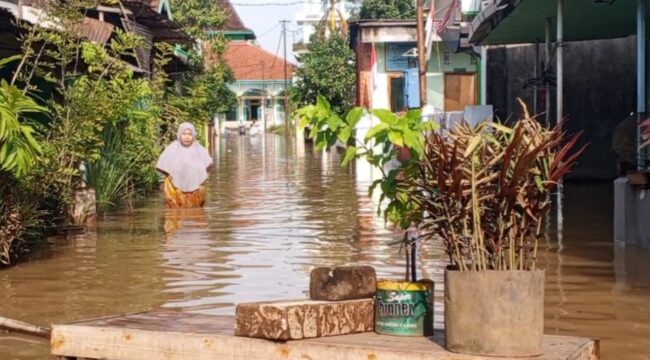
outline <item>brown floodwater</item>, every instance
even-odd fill
[[[400,236],[384,227],[383,221],[375,215],[375,199],[368,198],[367,189],[373,175],[361,161],[344,168],[338,165],[340,157],[336,152],[318,152],[300,142],[285,142],[283,137],[272,135],[253,137],[235,135],[219,140],[214,153],[215,165],[210,176],[208,201],[204,209],[181,211],[165,210],[160,195],[148,197],[132,211],[112,211],[98,222],[97,231],[69,236],[17,266],[0,271],[0,315],[41,325],[130,312],[161,309],[210,314],[233,314],[236,302],[306,297],[308,293],[309,272],[312,267],[323,265],[368,264],[376,267],[379,277],[402,278],[404,264],[395,242]],[[613,196],[611,183],[598,184],[565,184],[561,203],[553,209],[542,242],[541,259],[547,275],[546,294],[546,333],[601,337],[603,359],[650,359],[650,252],[616,245],[612,239]],[[10,333],[0,333],[0,359],[50,359],[48,343],[39,339]],[[420,252],[420,273],[436,281],[436,326],[441,327],[442,274],[445,263],[441,248],[434,243],[427,243]]]

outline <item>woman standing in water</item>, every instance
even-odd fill
[[[165,200],[168,208],[183,208],[202,207],[205,202],[205,190],[203,183],[208,179],[208,168],[214,163],[207,150],[196,141],[196,129],[191,123],[185,122],[180,124],[177,133],[177,139],[167,146],[159,158],[156,167],[165,175],[164,186]]]

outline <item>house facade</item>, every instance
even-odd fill
[[[418,70],[416,38],[416,20],[373,20],[351,22],[351,42],[357,56],[357,105],[375,108],[384,108],[393,111],[400,111],[419,106]],[[461,29],[459,24],[456,29],[451,28],[444,36],[434,35],[431,48],[431,54],[427,64],[427,103],[440,111],[464,111],[466,105],[478,105],[480,97],[480,57],[473,52],[471,47],[463,47],[460,38]],[[376,71],[373,71],[371,61],[373,46],[376,57]]]
[[[114,36],[116,29],[136,33],[143,39],[143,43],[135,49],[135,56],[131,59],[124,59],[132,66],[133,70],[146,76],[152,74],[154,43],[163,42],[174,44],[185,44],[194,42],[192,38],[173,22],[168,0],[124,0],[120,4],[105,4],[86,9],[84,20],[77,31],[82,36],[91,41],[103,44],[108,44]],[[47,22],[46,8],[43,0],[0,0],[0,21],[5,22],[0,27],[3,31],[0,37],[0,44],[4,49],[15,52],[15,37],[21,30],[14,27],[11,23],[15,20],[19,20],[45,27],[53,26]],[[186,70],[181,54],[177,52],[165,69],[169,72],[181,72]],[[1,19],[10,19],[8,22]]]
[[[233,71],[236,80],[228,86],[237,96],[238,104],[228,112],[226,119],[232,121],[259,121],[267,127],[284,123],[284,103],[286,95],[285,80],[285,63],[283,59],[263,49],[250,41],[240,40],[234,40],[229,43],[228,48],[225,54],[225,59]],[[292,64],[287,64],[286,75],[286,84],[291,85]]]
[[[236,95],[238,104],[230,109],[226,115],[226,121],[258,121],[265,127],[284,123],[284,104],[286,96],[286,87],[291,85],[293,65],[287,62],[282,58],[263,49],[254,42],[255,38],[254,32],[247,28],[230,2],[226,0],[221,3],[229,17],[222,29],[215,29],[214,33],[222,32],[229,41],[228,46],[224,54],[224,59],[234,73],[235,81],[228,86]]]

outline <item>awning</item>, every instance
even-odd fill
[[[545,27],[546,19],[551,19],[551,38],[556,38],[557,0],[495,0],[494,4],[488,6],[479,13],[472,23],[470,31],[470,43],[478,45],[520,44],[525,43],[543,42],[545,38]],[[578,41],[627,37],[636,33],[636,0],[569,0],[564,2],[564,41]]]

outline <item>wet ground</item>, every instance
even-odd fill
[[[369,264],[375,266],[380,277],[399,278],[403,277],[403,260],[394,243],[400,235],[387,230],[376,215],[374,201],[367,196],[367,188],[372,176],[368,167],[359,162],[347,168],[339,167],[339,154],[317,152],[299,142],[286,144],[283,137],[272,135],[253,137],[234,135],[219,141],[214,154],[215,164],[209,182],[209,196],[205,209],[181,211],[164,209],[159,194],[148,198],[132,212],[120,211],[109,213],[98,224],[97,231],[70,236],[51,249],[18,266],[0,271],[0,315],[41,325],[130,312],[163,309],[212,314],[232,314],[236,302],[304,297],[308,295],[308,270],[317,265]],[[547,270],[546,299],[546,333],[601,337],[603,359],[650,359],[650,252],[618,246],[612,240],[612,188],[610,183],[597,184],[566,184],[561,204],[553,210],[542,245],[542,266]],[[0,336],[0,359],[48,359],[48,343],[37,339],[3,332]],[[428,243],[420,254],[420,273],[440,282],[445,263],[438,246]],[[437,285],[436,324],[441,327],[441,306],[442,285]]]

